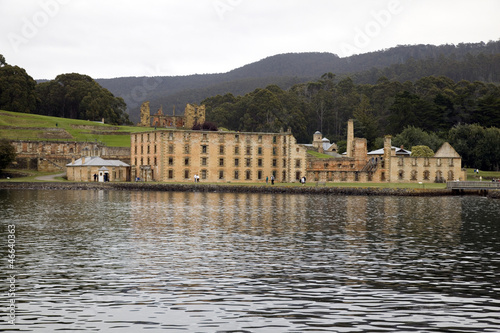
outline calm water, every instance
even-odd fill
[[[136,332],[500,332],[500,201],[477,197],[410,198],[406,197],[355,197],[243,194],[87,191],[0,190],[1,254],[6,259],[8,224],[16,224],[16,259],[14,271],[7,270],[7,260],[2,258],[0,293],[5,296],[9,287],[6,274],[15,273],[17,277],[16,308],[16,326],[7,324],[7,302],[2,301],[0,329],[39,332],[71,331]]]

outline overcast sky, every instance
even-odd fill
[[[0,0],[0,50],[9,64],[21,66],[35,79],[53,79],[59,74],[74,72],[89,75],[94,78],[107,78],[127,76],[166,76],[225,72],[276,54],[295,52],[331,52],[342,57],[384,49],[403,44],[457,44],[463,42],[486,42],[500,39],[500,0],[494,0],[283,0],[146,0],[142,1],[120,0]]]

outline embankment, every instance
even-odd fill
[[[90,183],[68,182],[0,182],[0,189],[31,189],[54,190],[118,190],[141,191],[166,191],[189,192],[218,192],[243,193],[309,194],[324,195],[345,195],[388,196],[439,196],[462,195],[480,195],[480,191],[467,191],[459,194],[447,189],[418,189],[384,188],[342,187],[308,186],[296,186],[264,185],[260,186],[242,185],[208,184],[168,184],[146,183]],[[488,196],[494,198],[500,198],[500,191],[490,191]]]

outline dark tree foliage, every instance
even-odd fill
[[[4,139],[0,139],[0,170],[6,168],[9,164],[15,160],[16,154],[14,146],[11,144],[9,140]]]
[[[38,84],[36,89],[40,102],[36,113],[50,116],[97,121],[104,118],[105,122],[118,125],[131,124],[125,111],[126,105],[123,99],[115,97],[108,90],[103,88],[89,76],[75,73],[58,75],[54,80]]]
[[[196,123],[195,123],[192,128],[192,130],[212,131],[218,131],[218,129],[217,125],[213,122],[206,121],[200,124]]]
[[[12,66],[7,64],[4,57],[0,54],[0,109],[11,111],[29,113],[34,112],[36,108],[36,104],[37,100],[35,91],[36,83],[32,77],[27,74],[25,70],[17,66]]]

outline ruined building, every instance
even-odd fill
[[[150,104],[148,100],[141,105],[140,114],[141,121],[137,126],[163,128],[182,128],[191,129],[194,124],[200,124],[205,122],[205,105],[187,104],[183,115],[175,115],[175,106],[173,110],[173,115],[164,115],[162,107],[159,108],[156,114],[150,115]]]
[[[321,182],[423,182],[440,182],[458,180],[466,180],[466,174],[461,165],[461,157],[449,143],[444,143],[433,157],[412,157],[409,151],[391,146],[391,136],[386,136],[384,142],[384,148],[378,151],[368,153],[366,139],[354,137],[353,121],[349,120],[348,124],[347,145],[346,154],[341,156],[325,158],[308,157],[307,166],[307,175],[309,180]],[[315,145],[316,151],[323,152],[324,147],[317,144]],[[320,142],[319,138],[321,134],[317,132],[317,136],[313,142]]]

